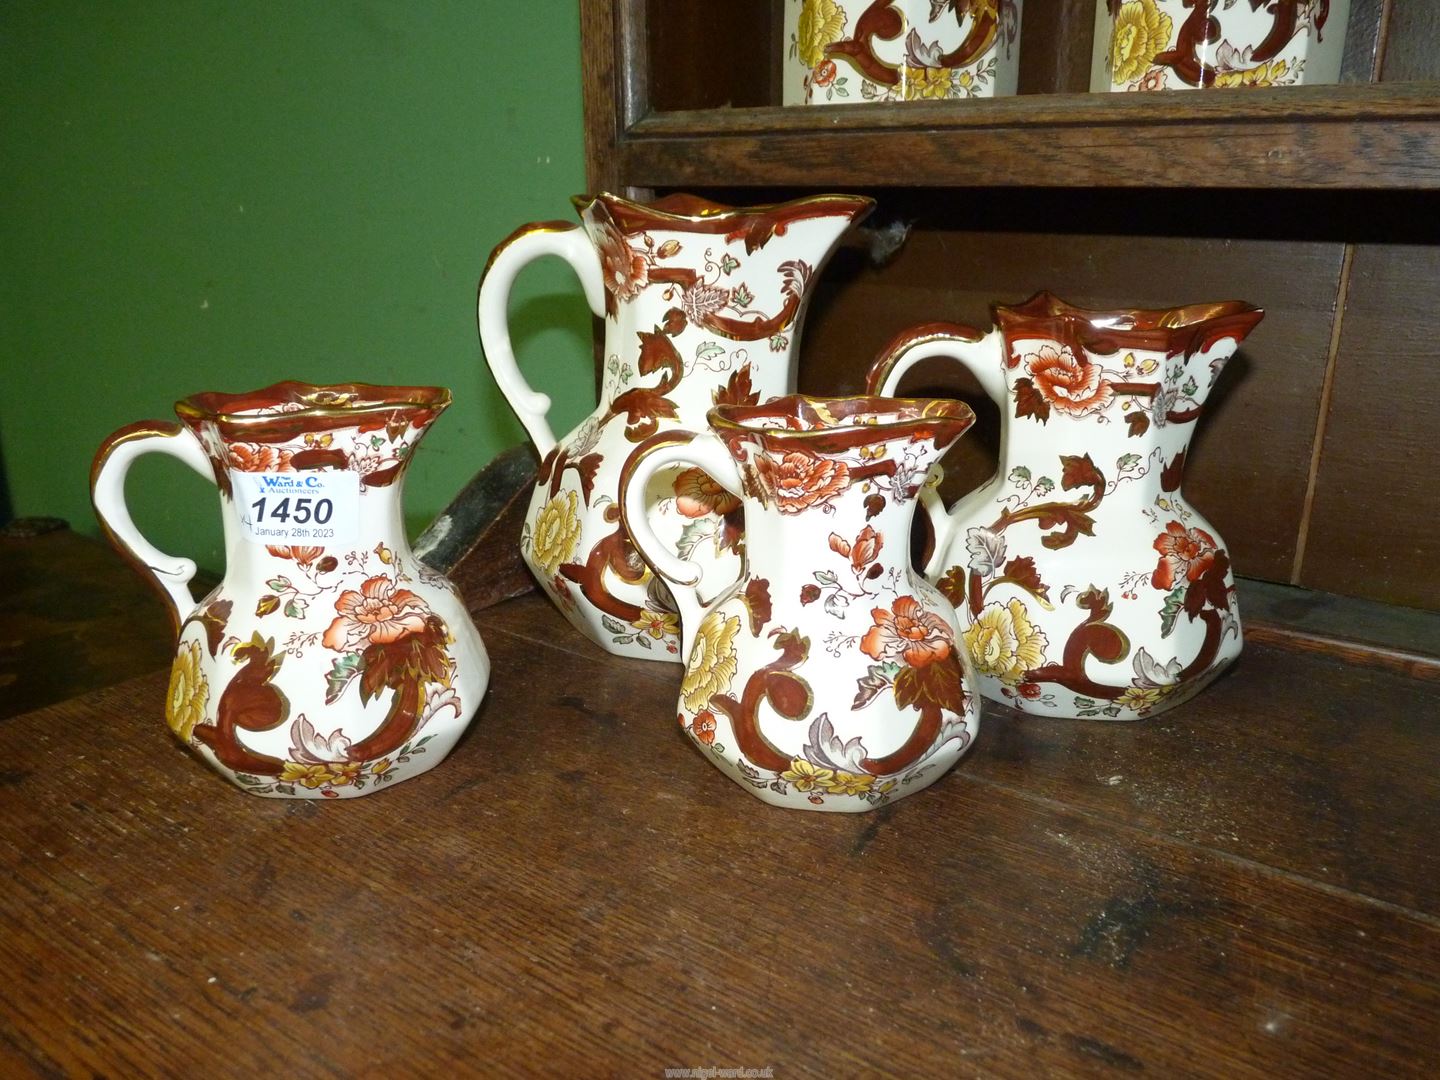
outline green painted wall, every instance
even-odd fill
[[[110,431],[135,419],[172,418],[172,402],[196,390],[248,390],[282,379],[440,384],[451,388],[457,402],[421,445],[406,490],[407,517],[416,532],[497,452],[525,438],[484,367],[474,325],[475,286],[491,247],[523,221],[571,216],[568,198],[584,186],[578,16],[575,0],[536,3],[252,0],[239,4],[9,0],[0,6],[0,442],[15,514],[62,516],[81,532],[98,533],[88,500],[88,468],[95,448]],[[562,431],[593,405],[588,312],[570,270],[547,259],[523,276],[511,306],[520,364],[557,403],[553,419]],[[132,470],[129,488],[133,516],[157,545],[218,572],[224,564],[214,490],[172,459],[152,457]]]

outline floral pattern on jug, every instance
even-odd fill
[[[788,0],[785,10],[785,56],[783,98],[785,104],[836,104],[859,101],[888,102],[1014,95],[1018,73],[1018,42],[1022,0],[846,0]]]
[[[546,593],[581,632],[611,652],[642,658],[680,661],[679,617],[665,584],[655,579],[631,546],[617,503],[620,469],[635,446],[659,431],[702,424],[705,411],[715,405],[751,405],[793,391],[797,339],[816,274],[845,229],[870,211],[871,200],[847,196],[818,196],[767,207],[731,208],[686,195],[671,196],[647,206],[605,195],[576,201],[582,228],[551,223],[524,227],[497,248],[480,289],[480,329],[490,367],[542,455],[537,483],[521,538],[522,555]],[[514,276],[530,261],[544,254],[562,254],[579,273],[595,312],[606,320],[600,407],[558,442],[543,417],[549,400],[529,390],[515,366],[505,321],[505,305]],[[717,580],[735,576],[742,542],[739,501],[694,470],[673,469],[655,479],[650,492],[652,524],[690,557],[718,566]]]
[[[974,419],[962,403],[864,398],[826,399],[792,396],[759,406],[722,406],[712,410],[709,433],[667,432],[641,446],[627,466],[622,503],[626,516],[643,512],[638,494],[654,470],[679,461],[700,469],[744,504],[746,525],[745,571],[710,603],[697,598],[693,565],[663,550],[650,530],[636,525],[636,544],[673,585],[685,619],[686,659],[677,723],[714,764],[747,790],[773,805],[837,811],[863,811],[933,784],[967,750],[978,728],[978,706],[952,606],[907,563],[915,500],[935,460]]]
[[[1338,82],[1350,0],[1274,0],[1268,3],[1238,0],[1097,0],[1095,43],[1091,91],[1150,90],[1279,86]]]
[[[1183,498],[1180,488],[1192,427],[1225,361],[1263,313],[1246,304],[1197,305],[1165,311],[1085,312],[1043,293],[1021,306],[995,308],[997,329],[986,335],[958,325],[934,324],[903,333],[873,367],[869,383],[879,392],[891,392],[909,367],[925,357],[948,356],[964,361],[1003,409],[1001,468],[996,477],[946,510],[932,494],[928,502],[938,541],[927,571],[968,623],[962,635],[986,695],[1029,713],[1131,720],[1164,710],[1195,694],[1240,653],[1241,635],[1229,555],[1214,528]]]
[[[197,450],[185,459],[214,476],[225,508],[227,572],[220,586],[192,610],[184,581],[163,583],[168,598],[182,617],[166,703],[166,722],[179,740],[240,788],[263,796],[332,798],[358,795],[424,772],[444,758],[468,723],[488,682],[489,660],[456,590],[410,554],[401,520],[398,488],[415,445],[450,399],[442,389],[281,384],[246,395],[200,394],[176,405],[184,425],[135,425],[109,440],[96,460],[96,507],[112,539],[159,578],[158,564],[130,536],[133,527],[113,502],[129,460],[107,469],[116,449],[139,440],[158,440],[157,451],[187,438]],[[352,477],[353,503],[337,493],[328,508],[293,492],[322,492],[341,474]],[[240,489],[249,475],[278,493],[252,502]],[[264,535],[272,525],[292,543],[267,543]]]

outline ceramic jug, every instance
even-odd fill
[[[249,394],[200,393],[176,404],[180,424],[149,420],[125,427],[105,440],[95,459],[91,481],[96,514],[111,543],[160,591],[177,626],[178,642],[165,711],[170,728],[183,744],[242,790],[271,798],[336,798],[369,794],[439,765],[465,729],[487,687],[490,664],[484,647],[455,588],[412,555],[403,525],[400,488],[416,444],[451,399],[446,389],[355,385],[318,386],[286,381]],[[198,604],[189,589],[195,563],[164,554],[147,542],[133,523],[124,500],[124,481],[134,459],[151,452],[174,456],[219,487],[226,558],[225,579]]]
[[[542,464],[522,536],[522,555],[549,596],[581,632],[613,654],[679,661],[678,621],[668,593],[635,553],[618,515],[618,478],[624,461],[639,442],[659,431],[704,427],[706,410],[716,403],[753,404],[794,391],[798,335],[815,277],[845,230],[874,206],[867,198],[823,195],[772,206],[730,208],[687,195],[672,195],[648,206],[604,194],[576,201],[580,226],[552,222],[525,226],[500,245],[491,257],[479,293],[479,331],[493,375],[537,447]],[[516,367],[506,322],[507,301],[515,276],[526,264],[544,255],[559,255],[575,268],[595,315],[604,317],[604,368],[598,408],[558,442],[546,419],[549,399],[530,388]],[[648,496],[652,527],[703,565],[718,567],[714,580],[734,579],[741,533],[739,501],[694,469],[658,473]]]
[[[759,405],[721,405],[712,409],[704,432],[671,431],[653,436],[626,462],[621,511],[639,550],[672,587],[683,620],[686,661],[678,708],[679,725],[715,765],[749,792],[775,806],[845,812],[866,810],[925,788],[945,773],[970,746],[978,725],[978,701],[950,603],[909,566],[909,543],[917,496],[937,459],[974,421],[969,408],[959,402],[864,398],[813,398],[795,395]],[[652,476],[677,464],[696,469],[743,505],[746,539],[742,571],[734,582],[715,583],[710,576],[721,569],[683,556],[651,527],[645,493]],[[718,584],[727,586],[710,599],[704,589]]]
[[[951,357],[968,368],[1001,410],[1000,467],[991,481],[961,499],[947,512],[932,491],[926,497],[936,542],[925,572],[962,612],[964,642],[977,667],[984,695],[1033,714],[1130,720],[1160,712],[1192,696],[1239,655],[1242,642],[1229,555],[1219,534],[1183,496],[1180,485],[1191,433],[1223,364],[1264,314],[1245,303],[1200,304],[1166,310],[1088,311],[1044,293],[1017,307],[994,307],[995,328],[986,333],[955,324],[928,324],[903,333],[880,355],[867,380],[874,392],[891,392],[911,365],[931,357]]]

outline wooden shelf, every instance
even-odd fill
[[[632,186],[658,188],[699,186],[838,187],[946,186],[1402,189],[1440,189],[1440,83],[1392,83],[1198,93],[1036,95],[983,101],[653,112],[620,129],[615,147],[620,175]]]
[[[1098,1075],[1424,1075],[1433,1071],[1440,937],[1440,826],[1434,684],[1253,640],[1235,669],[1183,709],[1135,724],[1050,721],[987,706],[974,750],[930,790],[862,816],[805,814],[765,807],[715,770],[673,724],[680,666],[610,658],[581,638],[543,598],[530,596],[478,613],[495,674],[471,731],[435,772],[359,801],[315,806],[243,796],[180,750],[163,724],[164,670],[0,724],[8,812],[0,822],[7,988],[0,996],[0,1071],[29,1074],[254,1074],[291,1060],[307,1075],[423,1070],[658,1075],[669,1065],[774,1066],[776,1075]],[[136,625],[169,634],[155,601],[133,607]],[[813,1017],[845,1017],[844,1038],[813,1022]]]

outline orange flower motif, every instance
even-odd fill
[[[230,467],[245,472],[291,472],[295,471],[291,463],[294,451],[261,444],[239,443],[232,443],[227,446]]]
[[[849,486],[849,467],[845,462],[816,456],[798,451],[793,451],[786,454],[777,462],[765,453],[756,456],[757,469],[774,495],[778,509],[783,513],[798,513],[814,506],[821,506],[840,496]]]
[[[1213,537],[1202,529],[1194,528],[1188,530],[1178,521],[1170,521],[1166,527],[1166,531],[1157,537],[1153,545],[1161,557],[1151,580],[1155,587],[1165,590],[1171,590],[1180,578],[1193,583],[1214,563],[1217,545]]]
[[[423,630],[431,609],[411,591],[396,588],[394,581],[383,575],[365,580],[360,591],[346,590],[336,601],[337,617],[325,632],[322,640],[325,647],[341,652],[348,651],[361,641],[371,644],[388,644]]]
[[[876,532],[872,526],[866,525],[857,537],[853,544],[837,534],[831,533],[828,539],[829,545],[835,552],[850,559],[853,569],[858,573],[862,572],[868,564],[875,560],[883,546],[883,535]]]
[[[742,503],[736,497],[699,468],[690,468],[675,476],[673,484],[676,500],[676,508],[680,514],[688,518],[698,518],[711,514],[724,515],[738,509]]]
[[[704,710],[697,714],[691,726],[692,731],[696,739],[703,744],[708,746],[714,744],[716,728],[716,721],[713,713],[709,710]]]
[[[1059,411],[1077,417],[1100,411],[1110,403],[1114,395],[1111,385],[1104,380],[1101,366],[1078,357],[1068,347],[1046,344],[1023,358],[1036,389],[1044,400]]]
[[[293,559],[302,569],[307,568],[324,554],[324,548],[311,546],[278,546],[266,545],[266,550],[273,556],[284,559]]]
[[[896,599],[893,612],[883,608],[871,609],[875,624],[864,636],[860,644],[861,650],[874,659],[884,661],[901,657],[909,666],[921,668],[950,656],[953,639],[952,629],[941,617],[924,609],[915,597],[903,596]]]
[[[607,223],[597,230],[596,240],[600,251],[604,287],[613,294],[617,301],[632,301],[649,282],[647,261],[643,253],[633,250],[618,229]]]

